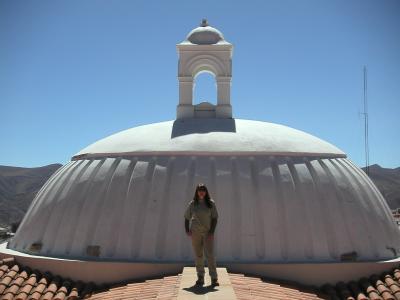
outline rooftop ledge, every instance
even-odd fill
[[[97,284],[118,282],[129,279],[140,279],[163,275],[174,274],[182,271],[183,267],[188,266],[192,266],[194,262],[170,262],[152,261],[144,262],[101,260],[91,260],[67,259],[50,257],[38,256],[7,249],[7,242],[0,245],[0,258],[10,257],[14,256],[22,264],[41,271],[49,271],[60,276],[73,278],[76,280],[91,281]],[[262,276],[283,280],[295,281],[302,284],[313,285],[321,285],[327,283],[335,284],[339,281],[348,281],[357,279],[366,276],[391,270],[395,267],[399,267],[400,261],[400,256],[394,259],[381,261],[330,262],[323,262],[259,263],[255,262],[251,263],[221,263],[217,261],[218,267],[226,267],[229,272],[237,272],[251,275]]]

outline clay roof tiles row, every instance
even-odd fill
[[[182,274],[175,275],[141,281],[120,283],[119,284],[98,286],[92,283],[86,283],[56,276],[48,272],[43,273],[18,264],[14,258],[7,258],[0,261],[0,300],[41,300],[52,299],[63,300],[86,299],[157,299],[168,300],[177,299]],[[362,278],[356,281],[340,282],[334,285],[326,284],[318,288],[272,280],[260,277],[246,275],[239,273],[228,273],[233,288],[238,300],[254,300],[258,299],[281,300],[314,300],[321,299],[344,300],[400,300],[400,269],[395,269],[391,271]]]
[[[354,280],[347,282],[339,282],[334,285],[330,284],[326,284],[320,287],[307,287],[299,285],[272,281],[255,276],[247,276],[243,274],[237,274],[229,273],[230,279],[238,300],[271,299],[290,299],[294,300],[301,299],[305,299],[309,300],[316,299],[345,300],[400,300],[400,270],[397,268],[389,272],[385,272],[379,275],[375,274],[369,277],[364,277],[356,281]]]
[[[400,300],[400,270],[397,268],[389,272],[384,272],[381,274],[374,274],[369,277],[364,277],[356,281],[354,280],[347,282],[339,282],[335,285],[327,284],[321,287],[321,290],[325,292],[333,300],[342,300],[340,299],[350,300]]]
[[[90,294],[94,286],[93,284],[85,284],[82,282],[74,282],[69,279],[64,279],[59,276],[54,276],[48,272],[42,273],[37,270],[33,270],[28,267],[21,266],[16,262],[14,258],[6,258],[0,261],[0,300],[45,300],[49,299],[60,300],[71,300],[78,299],[82,296]]]
[[[0,300],[64,300],[87,299],[150,299],[171,300],[177,298],[181,273],[174,276],[167,276],[157,279],[150,279],[142,282],[126,283],[120,283],[116,285],[107,285],[97,286],[92,283],[86,283],[63,278],[59,276],[55,276],[49,272],[42,273],[37,270],[33,270],[28,267],[24,267],[18,264],[14,258],[6,258],[0,261]]]

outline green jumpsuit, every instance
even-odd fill
[[[190,229],[192,233],[192,246],[194,251],[196,271],[198,276],[204,276],[205,271],[204,268],[204,258],[203,254],[205,250],[209,271],[210,279],[217,279],[216,262],[213,246],[214,242],[214,238],[207,238],[209,232],[211,227],[211,219],[213,218],[218,219],[218,212],[214,201],[210,199],[212,205],[211,209],[207,206],[204,200],[199,200],[197,206],[194,200],[190,201],[186,209],[184,216],[186,219],[191,221]]]

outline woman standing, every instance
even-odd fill
[[[204,258],[203,254],[205,249],[209,271],[212,286],[219,285],[213,246],[214,242],[214,234],[217,222],[218,214],[214,200],[211,199],[207,187],[201,183],[197,185],[193,199],[189,203],[184,214],[185,220],[185,226],[186,234],[191,237],[195,258],[195,263],[198,279],[196,282],[197,285],[204,285]],[[189,221],[191,221],[191,225],[189,229]]]

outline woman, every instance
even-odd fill
[[[219,285],[213,246],[214,242],[214,234],[217,222],[218,214],[215,203],[210,196],[207,187],[201,183],[197,185],[193,199],[189,203],[184,214],[185,220],[185,226],[186,234],[191,237],[195,258],[195,263],[198,280],[196,282],[197,285],[204,285],[204,259],[203,254],[205,249],[209,271],[212,286]],[[191,225],[189,229],[189,221],[191,221]]]

